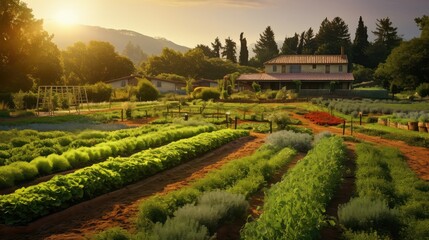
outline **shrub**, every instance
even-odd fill
[[[421,97],[424,97],[429,96],[429,83],[423,83],[419,85],[416,89],[417,94]]]
[[[288,131],[284,130],[284,131],[275,132],[275,133],[269,135],[266,140],[267,145],[268,145],[275,149],[281,149],[286,147],[290,147],[302,152],[306,152],[312,148],[312,139],[311,135],[304,133],[296,133],[292,131]]]
[[[254,91],[255,92],[260,92],[261,91],[261,87],[258,83],[254,82],[252,82],[252,88]]]
[[[211,99],[216,100],[218,100],[220,97],[220,93],[217,89],[213,88],[204,88],[201,92],[201,99],[205,101],[207,101]]]
[[[130,239],[130,237],[129,233],[125,230],[119,227],[115,227],[110,229],[109,229],[93,236],[91,239],[96,240],[126,240]]]
[[[175,218],[183,220],[186,219],[192,219],[208,228],[211,233],[214,233],[218,226],[221,220],[225,221],[244,216],[248,207],[248,204],[243,195],[235,194],[222,191],[216,191],[212,192],[207,192],[202,195],[197,202],[197,205],[188,204],[177,210],[174,214]]]
[[[108,84],[102,82],[98,82],[98,83],[91,85],[87,85],[86,87],[88,99],[91,102],[99,102],[110,101],[112,93],[112,87]]]
[[[139,207],[139,215],[137,223],[139,229],[146,229],[150,228],[152,223],[156,223],[159,222],[163,223],[167,220],[168,212],[168,206],[157,198],[152,198],[143,202]]]
[[[172,218],[174,219],[169,219],[164,223],[166,224],[156,223],[149,237],[141,239],[145,239],[166,240],[185,239],[198,239],[200,240],[209,239],[208,231],[206,227],[201,225],[196,221],[192,219],[180,219]]]
[[[287,94],[286,87],[283,87],[283,88],[277,91],[275,99],[281,100],[285,100],[287,98]]]
[[[277,112],[279,113],[274,113],[270,115],[268,119],[277,125],[277,127],[279,130],[283,130],[286,129],[287,125],[291,124],[292,121],[291,120],[288,113],[286,112]]]
[[[140,79],[142,80],[139,80],[137,88],[137,98],[141,101],[153,101],[157,100],[160,94],[158,90],[149,80],[145,79]]]
[[[365,197],[359,197],[351,200],[347,203],[339,206],[338,211],[339,222],[347,228],[351,229],[354,231],[363,231],[369,229],[377,230],[377,232],[386,234],[390,233],[394,236],[396,236],[401,228],[401,225],[397,211],[389,208],[386,202],[378,199],[372,199]]]

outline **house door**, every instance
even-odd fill
[[[330,65],[326,65],[325,68],[325,73],[330,73]]]

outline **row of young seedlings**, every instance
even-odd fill
[[[285,175],[282,181],[271,187],[266,194],[262,211],[263,212],[257,220],[246,224],[241,232],[241,239],[317,239],[322,226],[326,224],[325,213],[326,206],[329,202],[338,186],[341,180],[343,168],[343,161],[345,158],[345,147],[341,138],[337,137],[325,137],[318,141],[314,148]]]
[[[119,228],[113,228],[96,235],[93,239],[110,239],[115,236],[124,239],[208,239],[214,236],[219,226],[239,218],[244,220],[248,207],[247,199],[254,193],[262,188],[277,170],[291,161],[297,152],[290,148],[279,149],[265,144],[253,154],[230,162],[218,169],[210,172],[204,177],[193,182],[186,187],[163,195],[156,195],[144,201],[139,207],[139,212],[137,220],[137,233],[131,234]]]
[[[197,127],[187,127],[180,125],[174,125],[172,126],[165,126],[156,128],[152,128],[152,132],[146,133],[140,136],[135,136],[124,138],[119,140],[104,142],[91,147],[82,147],[75,149],[71,149],[65,152],[60,155],[56,154],[52,154],[46,157],[38,157],[29,162],[18,162],[5,166],[0,166],[0,188],[4,188],[13,186],[18,183],[32,180],[38,177],[67,170],[80,168],[87,165],[105,160],[110,157],[123,156],[129,155],[134,152],[162,145],[183,138],[189,137],[202,132],[214,131],[214,127],[208,125]]]
[[[416,175],[409,167],[403,157],[397,149],[389,148],[383,148],[365,143],[366,144],[359,144],[356,149],[357,157],[356,184],[356,196],[347,203],[339,207],[338,215],[341,225],[345,228],[344,239],[426,239],[429,235],[429,183],[419,179]]]
[[[149,132],[156,131],[160,127],[148,125],[142,127],[130,129],[125,129],[109,132],[87,130],[78,134],[68,133],[60,131],[55,131],[47,132],[51,134],[41,136],[51,136],[51,138],[47,138],[36,140],[35,141],[33,136],[29,135],[35,133],[36,136],[41,135],[38,131],[32,130],[23,130],[24,133],[16,132],[16,130],[11,130],[9,134],[15,132],[22,137],[11,138],[12,145],[19,145],[19,147],[8,147],[8,144],[0,144],[0,166],[12,164],[15,162],[29,162],[40,156],[47,156],[54,153],[61,154],[67,150],[82,147],[89,147],[104,142],[118,140],[129,137],[135,137]]]
[[[46,182],[20,189],[11,194],[0,196],[0,223],[10,225],[27,223],[43,216],[68,207],[77,203],[84,201],[120,188],[135,181],[145,178],[174,165],[173,163],[178,164],[214,149],[233,140],[245,135],[249,135],[247,131],[243,131],[226,129],[207,133],[203,133],[187,139],[183,139],[158,148],[146,150],[141,153],[137,153],[135,156],[111,158],[106,161],[83,168],[66,175],[58,175]],[[197,126],[194,136],[200,132]]]

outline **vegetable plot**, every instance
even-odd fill
[[[29,163],[25,162],[17,162],[7,166],[0,166],[0,188],[9,187],[14,185],[18,182],[27,181],[34,179],[41,175],[45,175],[89,165],[89,164],[102,161],[112,156],[125,155],[129,155],[133,152],[159,146],[179,139],[193,136],[203,132],[213,131],[215,127],[207,125],[205,126],[195,127],[173,126],[158,128],[159,131],[149,133],[136,137],[128,137],[120,140],[101,143],[91,147],[83,147],[69,150],[60,155],[54,154],[44,157],[38,157]]]
[[[397,149],[389,148],[383,148],[367,144],[359,144],[356,149],[357,155],[357,166],[356,177],[357,197],[352,199],[347,203],[339,207],[338,215],[340,222],[347,230],[345,235],[345,239],[426,239],[429,234],[429,183],[421,180],[409,168],[406,162]]]
[[[263,212],[258,220],[246,224],[241,233],[243,239],[316,239],[321,226],[324,222],[324,214],[326,205],[333,195],[341,179],[343,167],[342,162],[345,157],[345,148],[341,139],[337,137],[322,138],[313,149],[309,152],[307,156],[298,162],[296,166],[287,173],[282,181],[273,186],[268,192],[265,198],[265,202],[263,208]]]
[[[51,180],[26,188],[19,189],[14,193],[7,195],[0,196],[0,223],[9,224],[18,224],[27,223],[47,214],[66,208],[72,205],[95,197],[122,187],[126,185],[154,174],[160,171],[177,165],[205,153],[242,136],[248,135],[248,131],[226,129],[208,133],[204,133],[188,139],[183,139],[158,148],[144,151],[127,158],[124,157],[112,158],[104,162],[87,167],[67,175],[56,176]]]

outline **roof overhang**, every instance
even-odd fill
[[[237,81],[244,81],[242,82],[251,81],[294,81],[296,80],[305,81],[354,81],[353,73],[293,73],[277,74],[258,73],[256,74],[244,74],[240,75]]]

